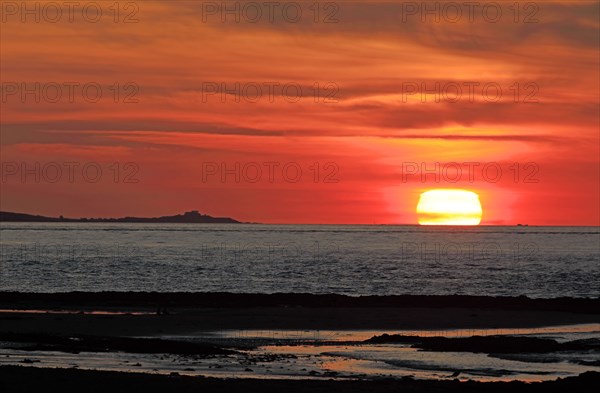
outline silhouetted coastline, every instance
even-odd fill
[[[48,217],[44,216],[10,212],[0,212],[0,222],[83,222],[87,223],[94,222],[123,223],[240,223],[240,221],[227,217],[214,217],[207,215],[201,214],[197,211],[191,211],[182,214],[171,216],[165,216],[149,218],[137,217],[109,218],[80,218]]]

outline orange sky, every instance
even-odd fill
[[[62,20],[51,24],[52,10],[37,21],[3,5],[0,22],[1,138],[2,183],[0,193],[2,210],[65,216],[158,216],[191,210],[248,221],[275,223],[417,223],[415,210],[420,192],[435,188],[464,188],[479,193],[483,207],[483,224],[600,225],[599,6],[597,1],[536,2],[540,9],[521,9],[517,18],[507,2],[502,2],[503,17],[492,24],[476,9],[473,22],[465,16],[457,21],[422,19],[422,14],[408,15],[399,2],[336,2],[338,9],[321,6],[317,21],[310,2],[300,3],[303,13],[299,23],[292,23],[275,10],[273,24],[265,16],[255,24],[241,17],[240,23],[204,12],[200,1],[143,1],[135,8],[121,9],[115,24],[111,2],[100,2],[104,14],[98,23],[89,23],[77,8],[71,23],[65,7]],[[49,103],[53,90],[41,91],[39,104],[32,93],[21,98],[22,82],[32,89],[35,83],[62,85],[63,99]],[[71,101],[64,83],[99,84],[103,94],[98,102],[86,102],[78,86]],[[206,94],[215,83],[233,90],[237,82],[249,92],[237,102],[234,95]],[[89,163],[96,163],[104,170],[97,183],[84,180],[80,168]],[[410,164],[435,169],[438,162],[440,178],[405,173]],[[427,89],[447,88],[448,94],[435,103],[435,93],[424,96],[410,89],[424,84]],[[22,182],[21,164],[31,169],[38,163],[47,170],[38,183],[31,173]],[[502,97],[496,102],[482,93],[482,86],[492,83],[502,88]],[[126,83],[138,85],[134,103],[123,103]],[[64,168],[59,181],[52,183],[52,162]],[[462,178],[452,183],[453,163],[461,163]],[[233,170],[239,165],[240,180],[219,170],[221,165]],[[263,96],[253,101],[251,94],[254,85],[262,86]],[[65,163],[79,163],[70,182]],[[121,85],[120,101],[115,103],[111,85]],[[461,86],[464,95],[457,100],[452,86]],[[470,179],[466,162],[477,163]],[[137,23],[122,23],[132,11]],[[278,83],[271,98],[265,86]],[[315,103],[314,84],[323,87]],[[515,103],[515,83],[519,84],[520,96]],[[468,84],[478,84],[469,98]],[[291,88],[284,97],[281,86],[288,84]],[[503,174],[493,180],[498,166]],[[258,166],[263,171],[255,183]],[[293,93],[299,85],[302,97]]]

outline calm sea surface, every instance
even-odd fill
[[[418,294],[525,295],[532,297],[600,297],[600,227],[460,227],[288,225],[212,224],[2,223],[0,227],[0,290],[44,292],[75,291],[194,291],[335,293],[354,295]]]

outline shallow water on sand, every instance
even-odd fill
[[[282,378],[305,379],[331,378],[348,379],[358,378],[369,379],[387,377],[397,378],[410,376],[421,379],[453,379],[487,381],[508,381],[513,380],[530,381],[553,380],[559,377],[574,376],[587,371],[600,371],[600,366],[580,365],[580,361],[599,362],[600,354],[596,351],[568,352],[537,354],[488,355],[483,353],[422,351],[403,344],[366,344],[361,341],[387,332],[380,331],[224,331],[182,336],[162,336],[166,339],[208,343],[218,345],[232,346],[239,349],[237,354],[202,357],[158,354],[135,354],[120,352],[103,353],[83,352],[77,354],[58,352],[24,351],[17,348],[24,344],[0,343],[0,364],[18,364],[39,367],[75,367],[85,369],[143,372],[165,374],[176,372],[182,375],[197,375],[228,378]],[[600,323],[570,326],[529,329],[522,329],[520,334],[536,337],[549,337],[562,341],[600,337]],[[430,331],[390,332],[423,336],[469,337],[468,330],[437,332]]]
[[[433,330],[394,330],[394,334],[424,337],[443,337],[452,338],[477,336],[510,335],[544,337],[556,339],[571,340],[593,338],[600,336],[600,323],[586,324],[525,328],[479,329],[455,329]],[[222,338],[226,340],[236,339],[243,340],[255,339],[260,340],[297,340],[318,342],[323,341],[363,341],[377,335],[381,335],[389,332],[380,330],[285,330],[281,329],[257,330],[223,330],[215,332],[200,332],[194,336],[187,336],[190,340],[196,337],[215,339]],[[185,336],[161,336],[165,338],[180,338]]]

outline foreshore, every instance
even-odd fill
[[[439,329],[502,329],[600,323],[600,299],[531,299],[523,297],[423,296],[378,296],[356,297],[336,295],[284,294],[179,293],[106,292],[96,293],[60,293],[52,294],[0,292],[0,333],[10,332],[56,334],[77,334],[111,336],[157,335],[238,329],[382,330]],[[17,310],[28,310],[32,312],[13,312]],[[56,310],[64,313],[56,316]]]
[[[600,373],[587,373],[577,377],[571,377],[555,381],[530,383],[514,382],[492,382],[426,381],[407,378],[390,380],[386,379],[371,381],[343,381],[321,380],[317,381],[295,380],[226,379],[191,377],[177,375],[167,376],[132,373],[112,372],[66,369],[46,369],[16,366],[0,366],[0,386],[4,393],[41,391],[50,387],[59,387],[62,393],[73,392],[103,393],[108,391],[157,393],[172,392],[231,392],[294,393],[298,392],[323,393],[336,391],[350,393],[356,392],[387,393],[392,391],[413,392],[499,392],[543,392],[554,391],[583,393],[596,391],[594,387],[600,385]]]
[[[420,392],[457,391],[545,391],[549,388],[578,391],[591,382],[598,384],[599,375],[594,373],[597,362],[576,358],[568,374],[574,377],[544,382],[524,383],[488,376],[486,382],[471,381],[462,374],[458,383],[452,376],[454,363],[432,372],[440,376],[424,380],[402,376],[386,379],[364,368],[357,372],[345,367],[344,360],[373,345],[399,343],[431,351],[502,352],[514,357],[529,353],[572,350],[596,351],[594,342],[581,341],[564,344],[535,338],[513,339],[511,335],[555,327],[596,332],[600,323],[600,299],[532,299],[523,297],[423,296],[378,296],[356,297],[337,295],[200,293],[78,292],[53,294],[0,292],[0,338],[6,355],[0,373],[2,392],[31,391],[47,386],[68,385],[70,391],[97,391],[87,387],[101,385],[103,389],[159,391],[261,391],[318,392],[322,391],[373,392],[396,390]],[[452,336],[449,332],[461,330],[462,334],[451,339],[420,339],[405,334]],[[333,344],[331,337],[324,338],[323,332],[333,332],[351,341]],[[540,381],[548,378],[539,373],[540,366],[525,380]],[[244,332],[267,332],[268,340],[252,338]],[[318,339],[289,339],[316,333]],[[314,354],[304,352],[303,345],[314,346]],[[299,345],[290,349],[277,349],[279,345]],[[96,361],[101,361],[104,367],[94,371]],[[467,366],[455,366],[469,374]],[[173,366],[178,371],[169,376]]]

